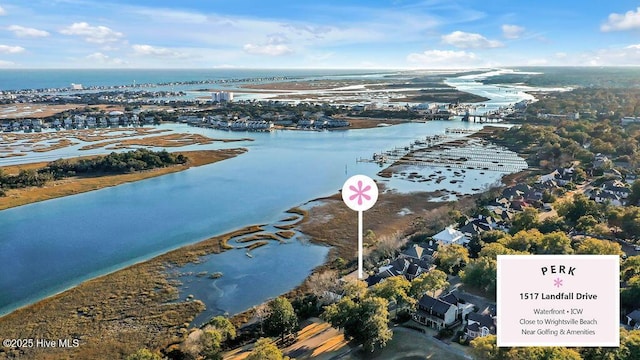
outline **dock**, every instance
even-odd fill
[[[482,139],[463,137],[436,135],[417,140],[405,147],[400,147],[374,154],[370,159],[357,159],[358,162],[373,162],[382,165],[387,164],[398,165],[421,166],[439,167],[461,169],[469,169],[507,173],[517,172],[527,168],[526,161],[504,147],[489,143]],[[476,132],[476,130],[447,128],[445,133],[452,134],[465,135]]]

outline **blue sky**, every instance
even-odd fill
[[[400,0],[327,0],[320,2],[301,1],[215,0],[192,1],[136,0],[0,0],[0,68],[375,68],[430,69],[546,65],[640,65],[640,3],[626,0],[606,1],[541,0],[535,1],[498,0],[475,1],[437,0],[418,1]]]

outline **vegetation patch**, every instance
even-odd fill
[[[51,172],[44,169],[52,163],[40,163],[0,167],[0,184],[7,184],[0,187],[4,192],[6,196],[0,198],[0,210],[31,203],[80,193],[163,175],[184,170],[191,167],[204,165],[231,158],[246,152],[244,148],[233,149],[181,152],[171,155],[180,156],[186,159],[186,163],[140,171],[125,173],[106,173],[92,174],[88,176],[72,176],[59,179],[55,179]],[[54,168],[60,170],[65,169],[66,163],[72,164],[76,161],[72,159],[60,162]],[[87,160],[91,161],[85,164],[94,163],[95,156],[80,158],[82,161]],[[26,187],[29,183],[32,187]]]
[[[295,237],[296,232],[292,231],[279,231],[275,234],[284,239],[291,239],[294,235]]]

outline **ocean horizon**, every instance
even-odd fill
[[[51,89],[70,88],[72,83],[81,85],[85,87],[104,86],[126,86],[146,84],[156,84],[178,82],[236,80],[282,77],[290,78],[319,79],[323,78],[342,77],[380,76],[398,73],[402,70],[314,69],[238,69],[231,69],[0,69],[0,90],[4,91],[36,89]]]

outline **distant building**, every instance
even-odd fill
[[[228,102],[233,101],[234,96],[232,92],[220,91],[216,92],[213,92],[211,96],[212,96],[212,101],[217,102]]]
[[[84,85],[80,84],[71,83],[71,89],[74,90],[83,90],[83,86]]]
[[[622,117],[620,121],[622,126],[636,123],[640,123],[640,117]]]

